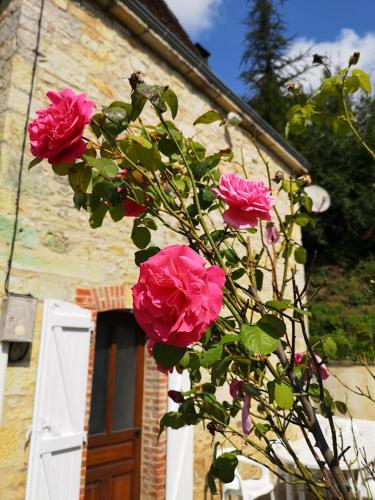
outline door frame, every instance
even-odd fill
[[[140,472],[140,498],[148,498],[152,500],[165,500],[166,474],[166,433],[164,433],[158,441],[158,430],[161,417],[167,412],[167,402],[168,378],[157,370],[153,359],[146,351],[144,361],[143,403],[142,407],[143,423],[141,443]],[[110,310],[121,309],[132,310],[131,288],[132,284],[122,283],[115,285],[91,288],[85,288],[81,287],[76,289],[76,303],[82,307],[90,310],[94,324],[98,313]],[[96,331],[94,331],[91,340],[89,362],[86,404],[85,431],[88,432],[95,348]],[[87,443],[85,443],[81,470],[81,481],[80,500],[84,500],[87,464]]]

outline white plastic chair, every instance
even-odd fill
[[[261,472],[261,477],[258,479],[243,479],[240,474],[237,466],[234,479],[231,483],[222,483],[222,500],[227,500],[230,495],[237,496],[245,500],[253,500],[264,495],[270,495],[271,500],[276,500],[274,490],[275,486],[272,482],[271,477],[271,472],[264,466],[246,457],[239,455],[237,457],[239,464],[246,464],[253,467],[257,467]],[[224,449],[217,454],[220,454],[234,451],[230,449]]]

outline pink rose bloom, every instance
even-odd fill
[[[185,245],[174,245],[165,248],[140,265],[140,275],[137,283],[132,289],[134,314],[138,323],[152,341],[169,344],[180,347],[188,346],[201,338],[209,326],[214,323],[220,312],[222,305],[222,290],[225,280],[225,274],[222,268],[215,265],[205,269],[205,260],[189,247]]]
[[[280,236],[279,232],[275,226],[272,222],[268,223],[267,223],[265,231],[265,239],[268,244],[278,243]]]
[[[230,172],[221,176],[219,183],[219,189],[212,189],[215,194],[229,205],[229,208],[224,212],[223,217],[226,224],[238,229],[245,229],[256,226],[259,220],[271,220],[270,210],[274,203],[270,190],[266,187],[262,181],[250,181],[237,176]]]
[[[48,159],[50,164],[70,163],[81,157],[86,152],[86,145],[82,138],[83,131],[85,127],[90,121],[95,103],[87,100],[86,94],[75,94],[70,88],[66,88],[59,92],[53,91],[47,92],[47,96],[52,104],[47,108],[36,111],[37,116],[28,126],[32,155],[41,159]]]

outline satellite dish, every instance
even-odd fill
[[[318,213],[324,212],[330,207],[331,201],[329,193],[323,188],[317,185],[312,185],[305,187],[305,191],[312,200],[312,211]]]

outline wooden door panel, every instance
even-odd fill
[[[87,485],[86,484],[85,493],[85,500],[101,500],[100,495],[100,490],[101,484],[98,480],[98,482],[93,482]]]
[[[88,467],[94,466],[126,459],[131,459],[134,453],[134,449],[133,442],[124,442],[126,443],[112,444],[106,446],[98,447],[91,449],[87,459],[87,463]]]
[[[88,444],[86,487],[87,495],[84,500],[139,500],[141,426],[142,408],[144,350],[144,335],[139,329],[132,314],[125,311],[112,311],[98,314],[95,352],[94,373]],[[91,498],[91,485],[97,483],[101,486],[93,488],[100,496]]]
[[[131,473],[127,473],[113,477],[111,483],[111,500],[117,500],[132,499],[132,488],[133,478]]]

